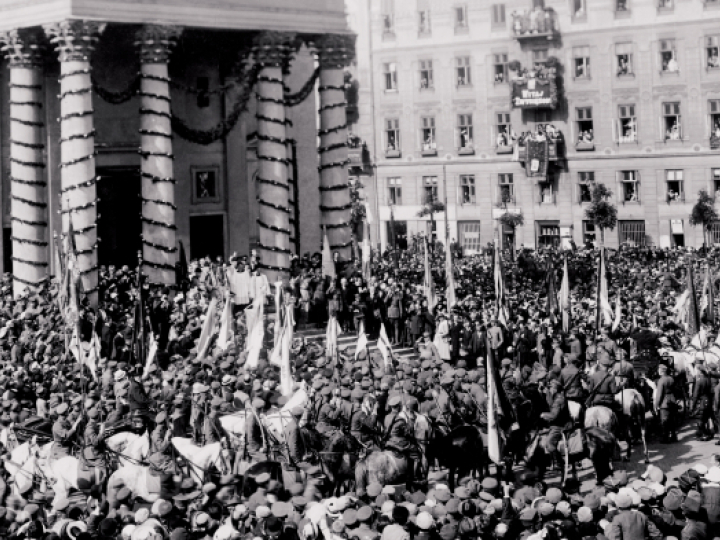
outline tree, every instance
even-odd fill
[[[592,189],[590,206],[586,210],[585,215],[586,219],[592,221],[600,232],[601,245],[604,245],[604,230],[613,230],[617,223],[617,209],[609,200],[613,194],[611,190],[601,183],[595,183]]]
[[[719,217],[717,212],[714,207],[714,202],[711,196],[704,189],[699,191],[698,196],[698,200],[692,210],[690,217],[690,224],[694,226],[702,225],[703,229],[703,233],[704,245],[706,249],[708,245],[707,238],[707,233],[711,228],[713,223],[717,222]]]
[[[445,211],[445,205],[441,202],[437,200],[433,194],[429,193],[425,196],[425,201],[421,209],[416,216],[421,217],[430,216],[431,230],[430,237],[432,237],[432,231],[436,230],[434,214]],[[431,241],[431,245],[434,253],[434,248]]]

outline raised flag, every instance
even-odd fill
[[[571,307],[569,289],[569,275],[568,270],[567,257],[565,257],[563,267],[563,276],[559,294],[558,303],[561,314],[563,331],[567,333],[570,329],[571,320]]]
[[[203,359],[209,347],[215,324],[215,318],[217,303],[217,299],[213,297],[206,313],[197,346],[197,356],[199,359]]]
[[[371,211],[371,207],[368,201],[364,201],[365,211],[365,220],[367,224],[371,224],[374,222],[373,215]]]
[[[176,277],[176,285],[179,291],[183,293],[187,292],[190,280],[189,279],[189,271],[186,253],[183,242],[179,241],[179,253],[178,260],[175,267]]]
[[[690,345],[698,350],[703,350],[707,348],[708,343],[707,336],[707,332],[705,328],[701,327],[697,334],[695,334],[691,340]]]
[[[275,312],[274,337],[274,348],[278,345],[284,324],[284,308],[283,310],[284,300],[283,283],[281,279],[275,283],[275,294],[274,298],[275,304]]]
[[[709,263],[706,272],[706,282],[704,294],[706,306],[705,307],[705,319],[708,324],[712,325],[715,321],[714,287],[714,278]]]
[[[381,327],[378,339],[377,345],[378,349],[381,353],[384,359],[384,363],[386,370],[390,372],[394,371],[393,356],[389,338],[388,337],[383,323],[381,323]]]
[[[499,246],[499,242],[496,241],[494,251],[494,279],[496,302],[496,308],[498,320],[502,325],[506,327],[509,321],[509,310],[508,310],[505,296],[504,279],[504,274],[501,255]]]
[[[614,333],[619,326],[621,321],[621,305],[620,294],[616,294],[616,305],[615,314],[611,329]]]
[[[368,282],[372,276],[372,251],[370,239],[370,230],[369,223],[366,219],[364,223],[362,250],[362,272],[363,278]]]
[[[428,306],[428,310],[431,311],[434,309],[436,302],[434,281],[431,268],[429,254],[430,253],[429,244],[427,237],[424,237],[424,242],[425,252],[424,257],[425,273],[424,284]]]
[[[338,337],[342,332],[339,324],[335,316],[330,316],[326,331],[326,355],[328,358],[335,359],[338,353],[337,346],[338,348]]]
[[[246,364],[247,368],[253,368],[258,366],[260,351],[262,350],[264,338],[264,305],[262,297],[257,297],[254,301],[251,307],[246,309],[246,313],[251,312],[252,316],[248,315],[248,336],[246,346],[248,353]]]
[[[496,464],[502,463],[502,441],[501,441],[496,412],[496,403],[498,403],[497,393],[496,372],[494,368],[494,360],[492,350],[488,341],[487,346],[488,355],[487,353],[487,407],[488,441],[488,457]]]
[[[690,261],[688,265],[687,280],[688,301],[687,310],[687,324],[686,331],[688,335],[695,336],[700,330],[700,319],[695,288],[693,266],[692,261]]]
[[[360,352],[367,350],[366,349],[368,344],[368,340],[364,328],[364,324],[361,320],[360,324],[359,335],[357,342],[354,356],[356,361]]]
[[[323,227],[323,237],[322,260],[322,271],[324,276],[329,276],[332,278],[336,278],[336,270],[326,229]]]
[[[547,288],[546,295],[546,310],[550,319],[554,322],[556,321],[555,314],[558,312],[559,302],[555,279],[555,270],[552,261],[548,258],[546,269],[546,275],[545,279]]]
[[[235,333],[233,313],[233,303],[229,293],[226,297],[225,305],[221,317],[221,324],[216,344],[221,350],[225,351],[231,344]]]
[[[598,272],[598,276],[596,292],[596,325],[598,330],[603,326],[608,326],[612,324],[613,318],[613,311],[608,298],[608,293],[606,272],[605,259],[605,251],[603,247],[600,253]]]
[[[147,359],[144,368],[143,375],[143,379],[149,375],[151,367],[156,358],[158,350],[158,345],[153,332],[149,332],[148,345],[148,350]]]
[[[292,373],[290,360],[293,337],[293,326],[290,318],[286,316],[280,343],[281,352],[280,375],[280,389],[283,396],[288,397],[292,396],[294,383]]]

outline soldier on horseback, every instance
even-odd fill
[[[150,448],[148,460],[150,467],[149,471],[152,476],[161,476],[174,473],[174,463],[172,457],[168,454],[171,447],[170,439],[172,432],[167,427],[166,416],[166,412],[160,412],[155,419],[156,425],[150,436]]]
[[[87,411],[86,415],[88,419],[83,435],[84,446],[82,456],[88,465],[94,468],[95,480],[95,485],[100,486],[104,481],[106,464],[103,453],[100,448],[103,439],[104,431],[104,426],[98,422],[99,416],[99,412],[95,407]]]
[[[461,413],[462,407],[454,388],[455,379],[450,375],[445,374],[440,382],[440,389],[437,396],[438,420],[446,426],[448,432],[463,423]]]
[[[557,379],[553,379],[549,381],[546,395],[547,403],[549,407],[549,411],[541,413],[540,418],[549,424],[549,431],[546,444],[546,449],[553,459],[554,463],[559,466],[563,459],[557,447],[564,431],[572,428],[572,423],[566,398],[562,391],[561,382]]]
[[[75,437],[77,428],[83,417],[78,417],[73,424],[70,424],[67,415],[68,411],[68,407],[67,403],[62,403],[56,408],[57,418],[52,427],[52,436],[55,443],[52,448],[52,454],[49,459],[56,460],[71,455],[71,450]]]
[[[385,424],[384,449],[394,451],[405,457],[408,462],[407,466],[408,474],[408,487],[412,482],[414,477],[415,467],[421,458],[419,450],[413,441],[413,427],[410,422],[406,411],[401,411],[402,405],[402,397],[399,395],[394,395],[388,399],[388,405],[390,411],[385,420]]]
[[[266,443],[266,435],[265,428],[260,420],[259,413],[264,409],[265,405],[264,401],[256,397],[247,408],[245,419],[246,423],[245,432],[245,442],[246,452],[252,460],[258,462],[266,460],[268,449]]]
[[[378,407],[376,398],[371,394],[364,395],[360,389],[359,394],[362,401],[360,408],[353,413],[350,424],[350,434],[366,447],[376,444],[376,436],[378,432],[376,427],[377,423],[377,411]]]

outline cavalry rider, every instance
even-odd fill
[[[340,427],[340,420],[339,397],[332,396],[332,388],[326,385],[321,392],[321,401],[322,405],[320,406],[317,418],[316,429],[321,435],[328,436],[332,432]]]
[[[548,384],[546,396],[547,403],[550,411],[541,413],[541,419],[547,422],[549,426],[549,431],[546,445],[546,449],[553,459],[553,462],[558,465],[563,462],[563,457],[557,449],[558,443],[561,439],[564,431],[572,428],[572,423],[566,399],[561,386],[561,382],[557,379],[551,379]]]
[[[616,363],[613,369],[616,378],[616,382],[618,387],[618,391],[626,389],[634,389],[636,386],[636,381],[634,368],[633,364],[626,359],[626,354],[623,349],[619,349],[618,354],[619,362]]]
[[[190,425],[192,429],[192,438],[195,444],[199,443],[201,439],[201,430],[210,388],[200,382],[195,382],[192,387],[192,398],[190,420]]]
[[[156,425],[150,436],[150,448],[148,462],[150,465],[149,471],[152,476],[159,476],[173,474],[175,469],[173,460],[169,453],[171,447],[170,438],[173,432],[167,428],[167,417],[165,411],[158,413],[155,419]]]
[[[54,443],[50,459],[55,460],[71,455],[71,450],[77,428],[83,417],[78,417],[71,426],[67,416],[68,411],[68,407],[67,403],[61,403],[56,410],[58,416],[52,427],[52,434]]]
[[[376,398],[371,394],[363,395],[362,389],[358,391],[362,401],[361,407],[353,413],[350,425],[350,432],[363,446],[368,447],[374,444],[377,431],[376,427],[377,423],[377,412],[378,406]],[[353,395],[357,392],[353,390]]]
[[[212,400],[210,404],[210,410],[208,414],[204,419],[202,428],[203,446],[217,442],[227,441],[227,435],[223,427],[220,422],[220,418],[219,411],[220,407],[225,401],[217,395]]]
[[[246,450],[252,461],[263,461],[267,459],[266,435],[264,427],[260,419],[259,415],[263,410],[265,406],[265,402],[258,398],[256,398],[247,406],[245,418],[246,423],[245,428],[245,440]]]
[[[284,431],[288,449],[289,459],[291,465],[295,465],[306,460],[306,447],[304,439],[299,426],[300,421],[305,411],[302,407],[298,406],[293,408],[290,412],[291,416],[290,422],[285,426]]]
[[[577,403],[581,411],[583,410],[584,400],[584,392],[582,384],[582,373],[579,368],[580,362],[579,358],[572,355],[568,355],[570,356],[568,365],[561,370],[560,377],[561,386],[567,400]],[[582,413],[579,418],[582,420]]]
[[[413,482],[415,464],[419,461],[420,455],[413,441],[413,427],[411,426],[406,412],[401,412],[402,402],[402,396],[395,394],[388,399],[388,406],[390,411],[385,420],[385,424],[384,449],[395,451],[406,457],[407,461],[408,479],[408,486]]]
[[[615,380],[610,370],[613,363],[609,356],[598,359],[597,371],[588,379],[588,396],[586,403],[586,407],[600,406],[604,406],[614,411],[616,410],[614,397],[618,390]],[[601,357],[601,351],[599,348],[597,356]]]
[[[455,379],[450,375],[446,373],[440,381],[440,390],[437,395],[438,421],[446,426],[449,432],[463,422],[460,413],[460,405],[456,394],[454,388]]]
[[[102,485],[105,475],[105,461],[104,454],[99,448],[103,440],[104,426],[98,422],[99,416],[99,411],[95,408],[91,408],[87,413],[88,422],[85,427],[83,435],[84,446],[82,455],[87,464],[94,468],[95,480],[95,485],[98,486]]]

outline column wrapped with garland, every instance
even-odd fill
[[[260,70],[257,78],[256,93],[257,104],[256,111],[258,145],[257,150],[258,163],[257,192],[259,207],[258,230],[259,234],[258,251],[260,263],[271,283],[287,278],[290,265],[290,221],[287,142],[283,76],[283,67],[289,59],[294,35],[289,33],[265,32],[255,38],[253,51],[256,63]]]
[[[351,254],[351,210],[352,206],[349,188],[348,169],[347,124],[344,79],[344,69],[354,59],[354,36],[344,35],[326,34],[316,42],[316,46],[320,68],[319,104],[320,126],[319,134],[320,140],[319,155],[320,159],[321,223],[326,228],[331,249],[339,254],[341,259],[349,261]]]
[[[176,228],[175,181],[173,167],[173,154],[171,117],[171,101],[169,84],[168,65],[171,50],[179,37],[182,29],[172,26],[147,25],[138,31],[136,43],[140,48],[141,71],[140,76],[140,86],[141,106],[140,110],[141,158],[142,238],[143,270],[151,283],[169,285],[175,284],[176,238]]]
[[[84,291],[91,305],[96,307],[98,298],[97,209],[95,161],[95,137],[90,58],[100,35],[106,25],[97,21],[68,20],[45,26],[45,31],[58,52],[60,63],[60,147],[62,231],[68,233],[72,221],[79,270]]]
[[[43,102],[42,81],[43,77],[42,34],[36,30],[23,29],[10,31],[0,36],[3,45],[2,50],[7,55],[10,79],[10,182],[13,270],[13,290],[15,297],[24,294],[28,289],[32,290],[48,276],[49,264],[47,198],[44,155],[43,116],[42,112]]]

